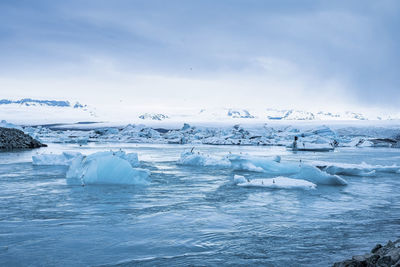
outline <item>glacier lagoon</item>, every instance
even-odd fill
[[[315,189],[291,188],[284,189],[238,186],[234,180],[234,174],[253,180],[273,177],[265,173],[221,168],[213,166],[190,166],[178,164],[181,153],[190,151],[193,145],[89,143],[86,147],[75,144],[51,144],[46,148],[30,151],[0,152],[0,266],[45,265],[79,266],[184,265],[228,265],[232,264],[278,266],[286,265],[317,266],[327,266],[356,254],[368,252],[376,243],[384,243],[400,231],[400,173],[378,172],[374,176],[362,175],[355,176],[339,175],[348,182],[346,186],[317,185]],[[142,167],[151,171],[150,185],[67,185],[65,177],[68,166],[33,166],[31,156],[44,153],[78,152],[88,154],[111,149],[138,153]],[[293,163],[304,162],[319,162],[376,165],[389,166],[400,163],[400,150],[389,148],[358,147],[339,148],[329,153],[289,152],[284,147],[256,146],[218,146],[196,145],[194,151],[217,157],[233,153],[247,153],[253,156],[272,157],[279,155],[282,159]]]

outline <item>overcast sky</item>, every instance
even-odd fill
[[[14,98],[27,97],[77,100],[99,106],[108,103],[141,107],[175,108],[184,107],[260,107],[320,109],[328,110],[378,108],[400,110],[400,1],[394,0],[365,1],[336,1],[198,0],[159,0],[68,1],[44,0],[0,0],[0,98]]]

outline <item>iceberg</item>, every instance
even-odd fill
[[[52,165],[69,166],[74,159],[78,157],[83,157],[81,153],[77,152],[64,152],[61,154],[44,154],[36,155],[32,156],[32,164],[35,165]]]
[[[315,184],[336,185],[346,185],[347,183],[345,180],[338,176],[327,173],[311,165],[303,164],[301,161],[300,163],[286,162],[282,163],[278,157],[272,159],[259,157],[255,157],[246,155],[231,155],[228,157],[231,162],[232,166],[234,170],[241,170],[248,171],[263,172],[274,175],[285,176],[295,179],[305,180]]]
[[[369,165],[364,162],[360,164],[338,163],[324,162],[320,161],[316,161],[311,164],[330,174],[342,175],[355,176],[361,176],[366,177],[371,176],[375,176],[377,172],[386,173],[396,173],[400,171],[400,166],[394,165],[389,166],[375,165]]]
[[[311,182],[315,184],[330,185],[347,185],[347,181],[337,175],[333,175],[322,171],[316,167],[309,165],[301,165],[300,169],[298,173],[292,176],[289,176],[292,178],[305,180]]]
[[[281,158],[278,156],[273,158],[253,157],[255,156],[243,155],[232,154],[228,156],[228,158],[234,171],[235,170],[247,171],[264,172],[277,175],[290,175],[299,172],[300,168],[299,164],[289,162],[281,163]]]
[[[276,156],[272,158],[252,156],[244,154],[230,154],[225,157],[217,157],[199,153],[186,152],[181,154],[181,157],[177,163],[181,165],[198,166],[209,166],[223,168],[230,168],[236,171],[247,171],[265,173],[272,175],[283,176],[293,179],[305,180],[315,184],[336,185],[345,185],[348,183],[345,180],[337,175],[330,174],[314,166],[305,164],[302,162],[281,162],[281,156]]]
[[[139,168],[133,168],[132,163],[122,157],[127,155],[122,151],[120,152],[100,152],[92,154],[86,157],[78,157],[73,160],[66,175],[68,185],[69,184],[77,184],[81,185],[94,184],[122,184],[131,185],[138,184],[145,185],[149,183],[150,172],[148,170]]]
[[[315,189],[316,185],[308,181],[299,179],[294,179],[286,177],[279,176],[279,177],[264,179],[256,179],[248,180],[241,176],[235,175],[234,180],[238,186],[245,187],[263,187],[277,189]]]
[[[252,156],[245,154],[230,154],[224,157],[218,157],[200,153],[186,152],[181,154],[181,157],[177,164],[181,165],[198,166],[209,166],[221,168],[230,168],[236,171],[247,171],[265,173],[272,175],[283,176],[292,179],[306,180],[307,181],[315,184],[336,185],[345,185],[348,183],[345,180],[334,173],[328,173],[312,165],[305,164],[302,162],[281,162],[281,156],[269,157],[262,157]],[[237,179],[243,179],[238,176]]]

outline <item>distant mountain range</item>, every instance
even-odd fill
[[[368,120],[368,117],[360,113],[350,112],[348,111],[340,113],[336,113],[326,112],[320,111],[315,113],[306,111],[298,110],[294,110],[292,109],[288,110],[266,109],[266,115],[269,120]],[[383,119],[377,117],[372,119]]]
[[[72,102],[61,100],[41,100],[29,98],[25,98],[17,100],[4,99],[0,99],[0,120],[5,120],[16,123],[25,124],[72,123],[82,121],[87,121],[98,120],[94,110],[86,105],[76,102]]]
[[[399,114],[392,116],[370,116],[360,113],[347,111],[336,113],[322,111],[314,112],[292,109],[261,109],[255,110],[251,109],[231,108],[214,108],[197,110],[193,109],[184,111],[165,112],[149,112],[143,113],[126,111],[121,115],[119,109],[108,111],[102,110],[101,116],[97,115],[96,109],[80,102],[73,102],[62,100],[41,100],[28,98],[18,100],[0,99],[0,119],[4,119],[8,121],[24,123],[59,123],[89,121],[103,121],[118,122],[130,117],[133,123],[143,121],[172,121],[191,122],[189,121],[217,122],[234,120],[247,121],[307,121],[358,120],[392,120],[400,118]],[[106,116],[114,112],[118,114],[111,119]]]
[[[330,120],[391,120],[400,118],[399,114],[390,116],[369,116],[365,114],[348,111],[334,113],[322,111],[316,112],[311,112],[302,110],[290,109],[268,109],[258,110],[244,109],[223,108],[219,109],[202,109],[198,114],[199,117],[207,118],[211,120],[214,118],[219,120],[228,119],[240,119],[263,120],[289,120],[297,121]]]
[[[69,101],[49,100],[40,100],[28,98],[24,98],[24,99],[17,100],[1,99],[0,101],[0,105],[4,105],[17,104],[28,106],[42,106],[63,107],[84,108],[88,107],[86,106],[88,105],[83,105],[78,102],[76,102],[72,105]]]

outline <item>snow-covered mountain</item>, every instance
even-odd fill
[[[307,111],[290,109],[291,110],[266,109],[266,117],[270,120],[369,120],[367,119],[374,120],[381,120],[381,117],[369,117],[363,114],[347,111],[339,113],[326,112],[322,111],[316,112],[315,113]]]
[[[349,111],[335,112],[320,111],[316,112],[292,109],[275,109],[267,108],[263,109],[241,108],[213,108],[199,109],[193,108],[187,109],[157,110],[153,110],[149,107],[147,110],[135,109],[136,107],[125,106],[121,107],[118,106],[93,108],[79,102],[72,102],[64,100],[42,100],[27,98],[17,100],[0,99],[0,120],[5,120],[17,124],[31,125],[36,124],[49,124],[62,123],[60,124],[83,122],[99,122],[120,123],[124,124],[133,123],[179,123],[190,122],[241,123],[256,123],[270,121],[354,121],[381,120],[400,120],[400,114],[382,115],[369,115]]]
[[[352,120],[358,121],[363,120],[396,120],[400,119],[400,114],[384,115],[369,115],[350,111],[336,112],[330,112],[324,111],[312,112],[303,110],[289,109],[259,109],[259,110],[236,108],[215,108],[211,109],[203,109],[197,114],[193,114],[188,117],[197,117],[202,120],[216,121],[233,119],[248,120],[260,120],[283,121],[329,121],[334,120],[338,121],[343,120],[347,121]],[[173,113],[169,117],[174,118]]]
[[[143,120],[150,120],[161,121],[169,118],[169,116],[164,114],[156,113],[146,113],[139,116],[139,118]]]
[[[43,100],[27,98],[15,100],[5,99],[0,99],[0,119],[10,121],[19,124],[40,124],[63,123],[73,123],[85,121],[98,121],[96,114],[93,108],[88,107],[87,105],[76,102],[72,102],[61,100]]]

